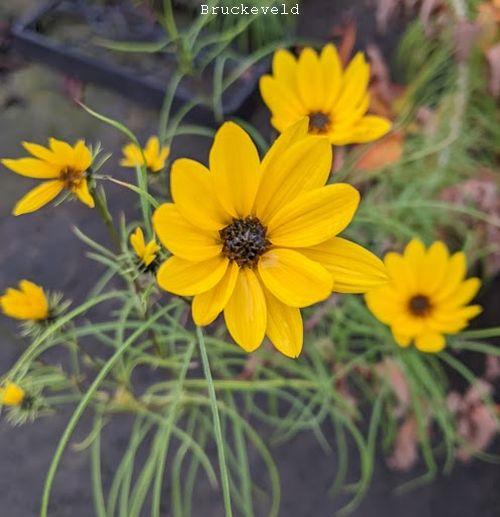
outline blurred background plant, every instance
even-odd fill
[[[392,469],[412,472],[400,491],[435,480],[440,472],[449,473],[456,461],[482,460],[499,461],[488,449],[499,430],[495,388],[499,375],[498,328],[477,327],[448,338],[445,351],[435,356],[397,347],[388,329],[372,316],[359,295],[336,296],[306,311],[304,352],[297,361],[286,359],[265,345],[249,356],[232,343],[222,325],[215,325],[203,333],[192,326],[186,301],[159,294],[153,274],[139,267],[128,237],[140,225],[151,239],[150,214],[153,207],[168,196],[167,179],[137,167],[137,184],[123,177],[109,161],[94,177],[100,189],[118,186],[140,198],[140,218],[135,210],[116,216],[122,194],[108,202],[119,246],[91,237],[83,224],[73,231],[85,245],[87,257],[102,266],[101,275],[90,287],[83,303],[70,306],[26,347],[5,376],[26,390],[25,404],[6,408],[10,422],[19,423],[54,414],[68,405],[74,409],[60,440],[46,480],[41,515],[50,515],[49,501],[59,462],[86,410],[90,409],[94,420],[76,449],[90,452],[94,509],[96,516],[195,515],[204,508],[196,494],[207,485],[221,492],[224,506],[213,514],[278,515],[282,493],[289,490],[273,457],[273,447],[288,443],[306,431],[335,459],[336,472],[329,491],[341,500],[340,514],[354,512],[369,490],[378,456],[383,453]],[[440,237],[454,250],[465,250],[471,270],[484,280],[483,293],[492,290],[499,267],[498,141],[498,23],[496,2],[380,1],[376,13],[380,31],[389,30],[400,16],[406,16],[406,28],[390,67],[375,41],[364,48],[371,63],[371,111],[394,120],[394,131],[374,144],[337,148],[331,181],[354,183],[364,195],[359,212],[346,235],[382,256],[387,250],[401,250],[414,235],[428,244]],[[216,119],[223,119],[222,91],[251,67],[281,45],[300,48],[306,41],[262,17],[247,23],[235,19],[220,21],[189,14],[185,25],[178,27],[170,1],[159,3],[134,2],[140,8],[147,6],[167,32],[159,44],[98,40],[99,45],[128,55],[171,50],[180,64],[168,83],[156,133],[180,155],[191,157],[196,145],[175,150],[178,140],[190,135],[210,143],[213,127],[188,122],[187,115],[196,104],[208,101],[201,95],[175,113],[171,103],[182,78],[213,63],[212,109]],[[92,99],[80,94],[88,112],[127,142],[139,143],[135,135],[102,103],[97,113]],[[342,59],[347,62],[357,41],[355,17],[333,29]],[[111,474],[103,469],[108,448],[124,415],[133,417]],[[263,152],[273,139],[262,112],[259,118],[239,119]],[[225,63],[236,50],[245,57],[227,76]],[[269,39],[262,40],[267,22]]]

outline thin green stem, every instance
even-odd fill
[[[220,418],[215,391],[214,384],[211,372],[203,333],[201,327],[197,326],[196,329],[203,369],[207,384],[214,425],[214,431],[217,447],[222,487],[226,517],[232,517],[231,498],[229,484],[229,480],[227,467]]]

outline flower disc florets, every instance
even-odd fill
[[[330,128],[331,124],[331,120],[330,116],[324,113],[320,112],[315,112],[310,114],[309,119],[309,132],[313,134],[323,134],[328,132]]]
[[[233,219],[232,223],[221,230],[219,232],[223,244],[222,253],[229,259],[236,262],[239,267],[255,267],[259,258],[269,247],[271,243],[266,237],[267,229],[256,217],[250,216],[242,219]]]
[[[432,308],[432,306],[428,297],[428,296],[419,294],[412,297],[409,301],[409,309],[412,314],[416,316],[428,316]]]

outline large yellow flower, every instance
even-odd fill
[[[83,140],[79,140],[74,146],[62,141],[50,138],[50,149],[34,143],[23,142],[23,146],[33,157],[17,159],[4,159],[0,162],[5,166],[18,174],[32,178],[47,180],[26,194],[14,207],[13,214],[19,215],[35,211],[42,207],[54,199],[65,189],[73,193],[81,201],[89,207],[94,207],[94,200],[89,192],[86,173],[92,162],[92,156],[90,151]]]
[[[135,143],[130,143],[124,146],[122,150],[124,156],[121,161],[120,164],[125,167],[130,167],[134,168],[138,166],[146,165],[149,171],[155,173],[161,171],[165,166],[166,159],[168,158],[170,151],[169,147],[165,146],[161,147],[158,137],[152,135],[148,140],[144,149],[142,151]]]
[[[370,102],[370,97],[367,89],[370,78],[370,66],[365,60],[363,53],[359,51],[344,71],[334,44],[329,44],[324,47],[319,55],[311,48],[305,48],[297,59],[289,51],[281,49],[274,54],[272,71],[274,75],[264,75],[260,81],[260,88],[263,99],[272,113],[271,123],[280,133],[304,116],[310,116],[309,133],[326,135],[330,142],[335,145],[370,142],[379,138],[390,130],[391,124],[387,119],[372,115],[366,115]]]
[[[195,324],[208,325],[223,311],[229,332],[237,343],[247,351],[254,351],[267,335],[278,350],[289,357],[298,357],[302,347],[303,333],[300,309],[325,299],[334,291],[359,293],[384,283],[387,279],[382,261],[360,246],[337,236],[349,224],[359,204],[359,194],[352,186],[345,184],[326,185],[332,162],[331,146],[326,138],[307,135],[308,121],[307,117],[285,132],[274,144],[261,162],[257,150],[247,133],[234,123],[225,123],[216,134],[209,158],[209,169],[191,159],[179,159],[172,165],[171,189],[174,202],[161,205],[153,215],[154,228],[162,243],[174,255],[160,266],[157,277],[160,286],[167,291],[184,296],[194,296],[192,311]]]
[[[0,388],[0,404],[10,406],[20,406],[23,402],[25,398],[26,394],[23,388],[16,384],[9,381],[6,385]]]
[[[27,280],[21,280],[19,283],[19,289],[8,288],[3,296],[0,296],[0,306],[4,314],[12,318],[23,320],[36,320],[34,321],[46,320],[49,316],[49,304],[43,288]]]
[[[464,280],[466,272],[466,259],[464,253],[458,252],[450,256],[448,249],[442,241],[436,241],[427,250],[419,239],[413,239],[407,246],[403,255],[392,252],[387,254],[384,260],[391,279],[390,283],[367,293],[365,297],[369,308],[380,321],[390,326],[395,340],[400,346],[406,347],[413,341],[418,349],[424,352],[439,352],[445,347],[444,334],[454,334],[466,327],[469,320],[481,312],[480,305],[467,305],[475,296],[480,286],[480,281],[477,277]]]

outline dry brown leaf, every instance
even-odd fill
[[[486,355],[486,367],[484,377],[487,381],[493,382],[500,378],[500,357],[492,355]]]
[[[389,22],[396,12],[400,6],[400,0],[378,0],[375,15],[376,22],[378,31],[385,34],[387,30]]]
[[[480,379],[476,384],[468,389],[464,397],[453,391],[448,397],[448,406],[453,413],[458,417],[458,425],[457,429],[459,434],[466,443],[457,452],[457,457],[462,461],[467,461],[472,457],[475,452],[486,450],[499,430],[498,420],[491,407],[487,406],[483,401],[485,394],[490,394],[492,390],[492,385]]]
[[[385,380],[388,380],[399,403],[396,409],[396,416],[401,416],[405,414],[410,402],[410,394],[405,374],[399,363],[393,359],[389,358],[386,358],[376,366],[376,370],[380,377]]]
[[[490,71],[489,90],[494,98],[498,98],[500,94],[500,43],[498,43],[486,51],[486,57],[489,65]]]
[[[366,171],[372,171],[377,169],[397,162],[400,160],[403,153],[404,137],[400,132],[394,132],[383,138],[371,145],[356,164],[354,169]]]
[[[454,32],[454,36],[455,52],[458,60],[464,62],[469,58],[472,49],[478,40],[479,36],[481,33],[481,27],[478,23],[474,23],[467,21],[459,21],[455,27]]]
[[[414,417],[408,417],[399,428],[394,445],[393,453],[387,462],[389,467],[395,470],[402,471],[408,471],[414,466],[418,458],[418,450],[417,445],[418,441],[417,436],[417,426]]]
[[[471,206],[486,213],[495,223],[494,225],[487,222],[474,221],[476,234],[484,244],[494,248],[485,259],[486,270],[489,275],[493,275],[500,271],[500,227],[496,223],[500,223],[500,200],[498,179],[498,175],[487,169],[481,169],[476,173],[476,177],[443,190],[440,197],[444,200],[460,207],[466,208]],[[463,218],[473,224],[473,221],[465,216]]]
[[[339,56],[343,65],[346,66],[351,57],[356,40],[357,34],[357,26],[356,22],[352,16],[348,16],[343,23],[334,27],[331,32],[332,36],[336,38],[340,38],[340,42],[337,46]]]

